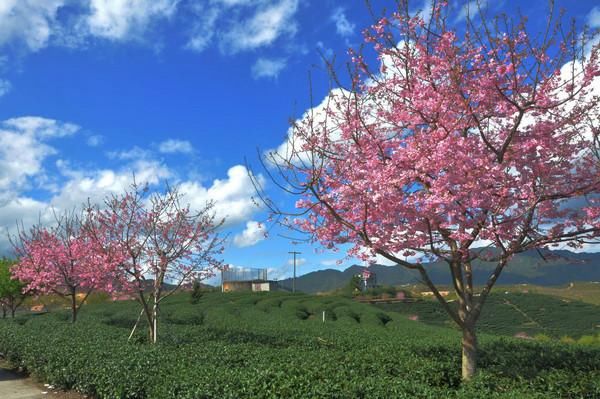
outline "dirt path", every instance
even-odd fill
[[[56,391],[49,386],[37,383],[32,379],[24,375],[2,368],[3,364],[0,364],[0,398],[5,399],[45,399],[49,398],[64,399],[81,399],[83,397],[74,393]]]

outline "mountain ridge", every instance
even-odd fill
[[[507,265],[498,279],[497,284],[532,284],[544,286],[552,286],[565,284],[575,281],[600,281],[600,253],[575,253],[564,250],[552,251],[543,249],[539,251],[534,250],[515,255]],[[366,267],[354,264],[343,270],[329,268],[310,272],[296,278],[296,290],[308,293],[326,292],[344,287],[354,275],[360,272]],[[382,285],[391,285],[412,284],[420,282],[419,273],[396,265],[390,266],[375,264],[368,269],[376,274],[377,284]],[[432,281],[436,284],[451,285],[451,277],[446,264],[442,260],[424,264]],[[484,284],[496,263],[478,261],[473,262],[474,278],[474,284],[479,285]],[[280,285],[287,288],[291,288],[293,279],[289,278],[278,281]]]

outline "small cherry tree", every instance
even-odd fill
[[[43,294],[53,294],[69,299],[73,324],[77,319],[79,311],[93,290],[112,292],[119,277],[115,274],[117,265],[120,261],[118,253],[112,250],[109,243],[101,243],[88,234],[86,226],[88,222],[86,215],[81,216],[74,212],[66,212],[60,215],[55,215],[55,224],[48,227],[40,224],[32,226],[29,230],[21,229],[16,239],[11,240],[19,261],[11,270],[14,277],[25,283],[25,290]]]
[[[205,207],[196,211],[181,205],[182,196],[177,188],[167,187],[166,192],[150,194],[146,188],[134,183],[129,191],[121,195],[107,198],[104,209],[95,211],[92,232],[102,242],[110,242],[118,248],[124,259],[118,266],[121,286],[136,296],[142,307],[140,315],[144,314],[148,324],[149,341],[153,343],[157,342],[159,307],[162,301],[177,291],[180,287],[212,276],[223,264],[217,257],[223,252],[223,241],[216,232],[223,222],[216,222],[212,203],[207,203]],[[171,285],[169,289],[164,288],[167,283]]]
[[[349,253],[367,260],[379,256],[417,272],[462,332],[462,378],[467,381],[475,374],[477,355],[476,324],[485,302],[498,277],[514,255],[527,250],[563,245],[577,248],[600,241],[599,97],[593,88],[599,89],[599,49],[586,42],[588,35],[565,32],[557,21],[549,18],[546,31],[534,36],[527,33],[525,20],[514,24],[504,16],[489,20],[481,12],[478,26],[470,19],[458,30],[449,26],[451,8],[440,2],[428,10],[428,19],[409,14],[407,2],[400,2],[398,11],[389,18],[383,18],[365,33],[366,42],[372,45],[381,68],[372,73],[364,53],[352,53],[351,87],[334,90],[322,105],[307,113],[294,125],[285,151],[271,152],[267,163],[275,164],[285,180],[278,185],[303,197],[296,204],[308,217],[286,220],[329,248],[350,244]],[[448,303],[428,276],[427,260],[445,260],[459,301],[456,307]],[[478,259],[496,264],[482,288],[474,287],[473,262]],[[285,213],[268,201],[274,212]],[[481,251],[481,245],[489,245],[493,250]]]

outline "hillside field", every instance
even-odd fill
[[[101,398],[447,398],[600,398],[600,348],[551,340],[547,342],[512,338],[513,331],[490,328],[489,324],[504,325],[512,316],[509,309],[503,314],[503,293],[494,295],[484,314],[480,336],[480,372],[472,383],[460,385],[460,340],[458,331],[445,324],[430,303],[425,303],[436,317],[429,318],[423,310],[419,322],[408,319],[420,309],[382,309],[341,297],[280,293],[206,293],[197,304],[191,304],[189,294],[183,293],[171,298],[162,308],[159,330],[160,345],[152,346],[145,343],[145,328],[138,329],[131,343],[126,340],[140,310],[135,302],[98,303],[85,306],[77,323],[72,326],[65,310],[41,315],[21,315],[15,320],[0,320],[0,352],[9,361],[51,384]],[[545,302],[553,336],[590,334],[591,330],[585,328],[600,317],[600,308],[590,304],[570,303],[554,298],[513,294],[510,301],[523,308],[535,303]],[[540,325],[547,322],[536,316]],[[563,303],[565,312],[558,313]],[[565,319],[569,311],[574,317]],[[322,321],[323,310],[327,321]]]

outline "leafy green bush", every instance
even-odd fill
[[[547,343],[481,335],[481,372],[471,384],[460,384],[460,354],[459,333],[453,330],[409,321],[404,317],[344,298],[272,293],[259,295],[235,293],[205,293],[195,305],[189,304],[189,294],[174,295],[160,308],[163,315],[160,342],[157,346],[145,344],[145,330],[139,328],[132,341],[127,342],[127,336],[139,313],[138,304],[130,302],[91,305],[82,311],[80,321],[74,325],[55,314],[19,318],[21,322],[0,321],[0,353],[11,362],[26,369],[51,384],[101,398],[158,398],[162,399],[231,398],[414,398],[600,398],[600,349],[578,345],[563,345],[556,341]],[[299,319],[297,312],[316,316]],[[327,321],[323,323],[320,314],[327,310]]]

